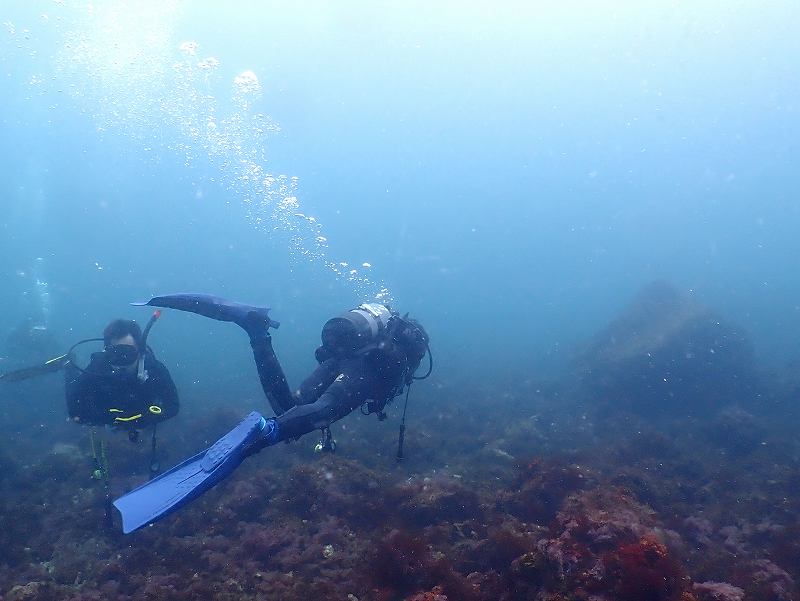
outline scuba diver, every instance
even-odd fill
[[[155,358],[138,324],[131,320],[115,319],[106,326],[103,333],[104,350],[92,354],[88,365],[84,370],[71,360],[65,364],[65,390],[69,418],[77,422],[94,426],[107,426],[128,431],[130,439],[136,440],[140,429],[172,418],[179,412],[179,401],[176,387],[167,368]]]
[[[266,418],[255,410],[212,446],[114,501],[122,516],[123,530],[126,534],[164,517],[196,498],[228,476],[247,457],[279,442],[295,440],[314,430],[322,430],[323,436],[316,450],[334,451],[335,445],[328,426],[360,407],[364,414],[375,413],[382,421],[386,404],[406,390],[406,404],[410,385],[415,380],[427,377],[433,368],[428,335],[418,322],[377,303],[364,304],[338,317],[328,320],[321,331],[322,344],[315,353],[319,366],[292,393],[273,349],[269,329],[280,325],[269,317],[269,309],[254,307],[202,294],[178,294],[156,297],[145,303],[135,304],[171,308],[196,313],[216,320],[234,322],[248,333],[261,384],[276,417]],[[420,378],[414,375],[426,353],[429,357],[429,372]],[[397,459],[402,458],[405,412],[404,408]]]
[[[152,425],[150,466],[150,478],[155,477],[160,468],[157,456],[157,424],[175,416],[179,410],[179,401],[176,387],[167,368],[156,359],[146,340],[150,329],[161,313],[155,311],[143,333],[136,321],[120,319],[112,320],[103,331],[103,350],[92,354],[87,368],[80,368],[69,352],[64,366],[66,400],[69,417],[76,422],[91,426],[91,445],[95,467],[92,477],[103,482],[105,490],[105,523],[109,528],[112,524],[111,497],[109,487],[109,468],[106,453],[106,441],[97,434],[97,426],[109,427],[113,430],[127,432],[130,442],[138,442],[142,429]]]
[[[116,319],[109,323],[103,333],[103,338],[91,338],[79,341],[66,353],[35,365],[0,374],[0,382],[17,382],[64,370],[66,399],[69,418],[77,422],[93,426],[107,426],[127,430],[132,440],[138,439],[138,430],[173,417],[179,412],[179,402],[176,388],[167,368],[157,359],[146,341],[150,329],[161,313],[155,312],[143,332],[135,321]],[[92,353],[90,362],[85,368],[79,367],[75,354],[76,349],[85,344],[101,341],[104,346],[103,351]]]
[[[160,311],[155,311],[143,331],[135,321],[120,319],[112,320],[104,330],[102,338],[90,338],[77,342],[66,353],[36,365],[0,374],[0,382],[16,382],[64,370],[67,411],[70,419],[91,427],[91,446],[95,467],[91,477],[103,481],[106,492],[106,523],[111,524],[111,499],[109,491],[109,474],[105,440],[98,433],[98,427],[108,427],[115,431],[126,432],[131,442],[138,442],[142,428],[152,426],[150,477],[154,477],[159,470],[157,454],[156,425],[175,416],[179,410],[179,401],[176,387],[167,368],[155,356],[147,341],[149,331],[160,316]],[[103,350],[92,354],[88,365],[81,367],[76,357],[78,348],[84,345],[103,341]]]

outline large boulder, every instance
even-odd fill
[[[644,414],[669,413],[677,417],[709,415],[721,407],[733,404],[748,405],[755,395],[755,372],[752,347],[743,330],[726,322],[691,296],[664,282],[655,282],[645,287],[621,315],[593,337],[579,355],[576,365],[581,386],[594,403],[611,411],[622,409]]]

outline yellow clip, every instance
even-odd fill
[[[63,359],[67,357],[67,353],[63,355],[59,356],[51,359],[45,362],[45,365],[49,365],[55,362]]]
[[[162,413],[162,409],[159,406],[155,405],[151,405],[149,408],[150,413],[154,414],[155,415],[159,415]]]
[[[136,420],[142,417],[142,414],[136,414],[136,415],[128,417],[116,417],[114,421],[117,422],[127,422]]]

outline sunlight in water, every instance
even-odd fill
[[[57,70],[65,88],[84,105],[96,121],[98,133],[120,131],[156,155],[169,150],[182,156],[187,167],[210,163],[218,174],[205,176],[222,182],[243,206],[249,223],[270,235],[276,232],[285,235],[294,261],[307,261],[324,266],[338,278],[349,283],[360,297],[392,302],[388,288],[365,273],[370,263],[359,269],[340,270],[340,262],[329,259],[328,240],[318,219],[300,212],[299,177],[271,172],[268,157],[268,137],[281,129],[269,116],[261,112],[264,85],[252,69],[233,74],[223,73],[224,57],[204,56],[200,41],[174,39],[174,28],[181,15],[180,2],[117,2],[85,5],[80,16],[59,20],[64,40],[57,57]],[[226,77],[231,77],[230,98],[218,98],[208,90]]]

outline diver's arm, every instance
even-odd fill
[[[99,366],[100,359],[93,355],[90,365],[86,371],[82,371],[70,362],[65,367],[65,392],[68,414],[71,419],[84,423],[96,424],[110,422],[108,416],[99,414],[97,398],[97,377],[87,372],[93,366]]]
[[[82,412],[83,404],[83,400],[85,397],[85,383],[80,379],[81,373],[72,363],[66,365],[64,372],[65,374],[65,394],[68,414],[71,419],[79,418]]]
[[[172,418],[178,414],[180,407],[178,392],[171,375],[168,370],[162,363],[155,361],[156,370],[153,376],[156,381],[156,388],[157,392],[156,403],[160,408],[161,412],[155,421],[163,421]]]
[[[167,380],[164,386],[162,400],[163,398],[162,412],[161,417],[162,421],[174,417],[178,414],[180,408],[180,404],[177,389],[168,372],[167,373]]]

